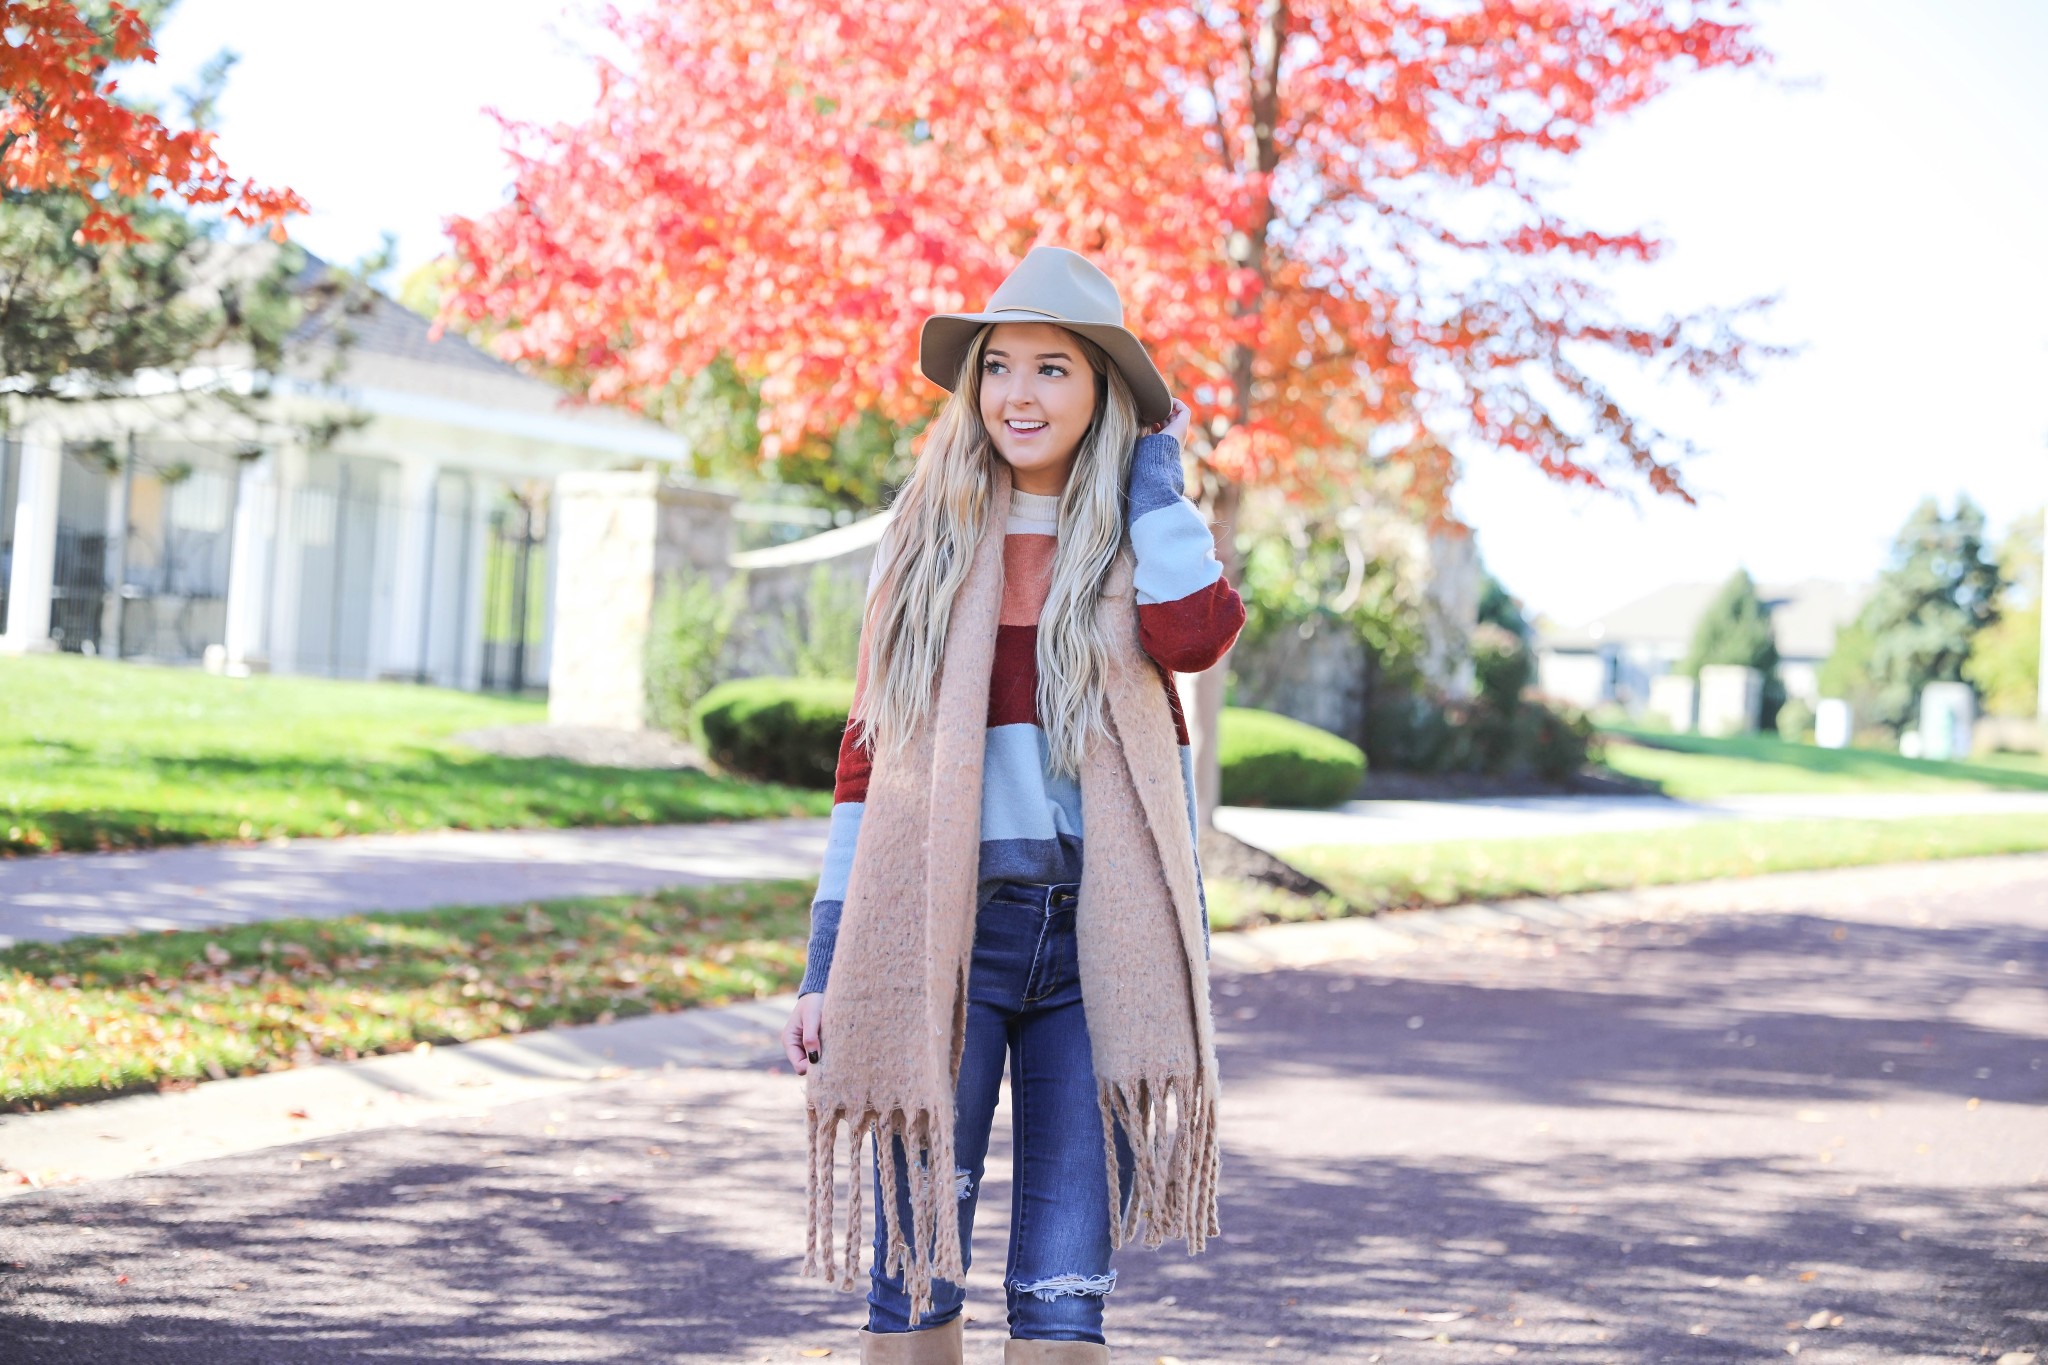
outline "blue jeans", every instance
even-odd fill
[[[971,1231],[1006,1054],[1010,1065],[1013,1120],[1013,1203],[1005,1286],[1011,1337],[1102,1343],[1103,1297],[1114,1287],[1104,1136],[1081,992],[1075,929],[1077,885],[1004,882],[978,912],[969,978],[965,1036],[956,1093],[955,1138],[962,1264],[971,1264]],[[868,1330],[879,1333],[917,1330],[946,1324],[964,1310],[964,1286],[935,1279],[932,1308],[913,1330],[902,1280],[884,1275],[882,1238],[878,1220],[875,1263],[871,1271]],[[909,1223],[908,1180],[902,1142],[893,1140],[900,1219]],[[1132,1162],[1120,1125],[1115,1133],[1122,1198],[1128,1198]],[[874,1172],[876,1207],[882,1201],[878,1142]]]

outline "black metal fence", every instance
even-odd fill
[[[538,647],[545,626],[545,554],[548,509],[546,501],[512,495],[491,512],[485,563],[482,688],[518,693],[527,690],[532,673],[528,651]]]

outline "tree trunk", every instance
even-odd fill
[[[1211,828],[1220,793],[1219,726],[1229,666],[1229,654],[1209,669],[1192,677],[1192,699],[1184,688],[1182,701],[1188,717],[1196,785],[1196,808],[1198,828]],[[1235,482],[1217,480],[1207,505],[1218,556],[1226,579],[1235,584],[1240,569],[1235,552],[1235,534],[1241,491]]]

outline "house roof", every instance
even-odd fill
[[[1576,626],[1542,630],[1540,644],[1553,651],[1592,651],[1604,646],[1635,647],[1666,653],[1684,652],[1700,617],[1725,584],[1684,583],[1666,586]],[[1758,595],[1771,612],[1774,636],[1781,657],[1819,659],[1831,653],[1836,632],[1855,617],[1869,591],[1868,587],[1815,578],[1788,584],[1758,584]]]
[[[370,290],[359,309],[343,312],[333,307],[310,311],[291,335],[284,370],[295,378],[313,383],[324,381],[335,343],[345,342],[338,384],[345,389],[375,389],[552,418],[556,423],[676,445],[671,455],[681,453],[681,439],[656,422],[624,411],[579,403],[564,389],[498,358],[451,330],[434,336],[432,323],[380,292]],[[306,264],[294,281],[296,289],[311,290],[330,270],[328,263],[308,253]]]

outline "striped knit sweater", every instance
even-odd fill
[[[1083,857],[1083,812],[1076,780],[1050,771],[1048,744],[1037,713],[1037,624],[1049,589],[1057,534],[1057,497],[1013,491],[1004,546],[1004,591],[990,683],[981,816],[980,893],[983,901],[1000,881],[1078,882]],[[1240,597],[1222,575],[1208,524],[1184,493],[1179,445],[1162,433],[1140,439],[1135,448],[1127,515],[1142,647],[1156,664],[1176,728],[1192,833],[1194,820],[1192,753],[1173,673],[1207,670],[1226,653],[1246,618]],[[808,961],[800,993],[824,990],[867,795],[871,757],[855,745],[850,724],[839,755],[824,867],[812,908]]]

